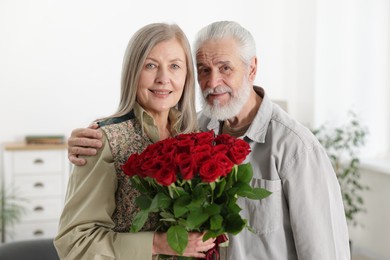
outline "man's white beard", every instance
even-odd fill
[[[207,94],[213,90],[207,89],[203,91],[202,104],[202,113],[208,117],[212,119],[220,120],[220,121],[232,118],[239,114],[245,104],[249,98],[251,87],[245,77],[241,88],[236,90],[236,93],[234,94],[231,88],[226,86],[221,87],[219,88],[225,89],[229,89],[230,94],[232,99],[226,104],[222,106],[220,105],[218,100],[214,100],[213,104],[211,105],[207,102],[206,97],[207,99]]]

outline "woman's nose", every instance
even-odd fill
[[[169,74],[166,70],[162,69],[160,69],[157,74],[156,82],[160,84],[161,84],[165,85],[170,83],[170,79]]]

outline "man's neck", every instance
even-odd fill
[[[227,123],[229,127],[234,128],[240,128],[251,124],[257,113],[261,104],[262,100],[262,98],[256,93],[254,89],[253,89],[248,100],[241,110],[238,115],[232,118],[227,120]]]

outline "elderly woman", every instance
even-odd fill
[[[60,222],[59,232],[55,240],[55,245],[61,259],[138,259],[142,260],[155,258],[157,254],[174,255],[166,240],[166,234],[155,232],[158,222],[157,216],[150,216],[142,232],[128,233],[133,219],[138,210],[134,203],[138,193],[130,184],[122,171],[121,166],[133,152],[141,152],[152,143],[182,133],[197,131],[197,124],[195,108],[194,71],[189,43],[183,31],[176,25],[157,23],[145,26],[136,32],[130,40],[125,54],[122,71],[120,104],[117,112],[112,116],[98,120],[103,140],[103,147],[96,155],[86,158],[87,162],[86,166],[74,168],[69,181],[66,200]],[[202,233],[189,233],[189,243],[183,255],[201,258],[205,256],[203,252],[215,246],[213,240],[202,241]]]

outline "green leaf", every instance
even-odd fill
[[[227,185],[226,179],[221,180],[219,183],[218,182],[215,190],[215,198],[217,198],[221,197],[224,191],[225,191],[226,183]]]
[[[225,178],[226,182],[225,189],[230,189],[233,185],[234,181],[234,177],[237,171],[237,165],[234,165],[234,166],[231,171]]]
[[[130,229],[130,232],[135,233],[139,231],[144,225],[148,217],[149,212],[145,210],[141,210],[136,214],[134,218],[133,223]]]
[[[227,209],[232,213],[239,213],[242,209],[238,206],[237,201],[237,199],[235,198],[229,201],[227,205]]]
[[[165,221],[174,222],[176,221],[175,217],[172,213],[164,211],[161,211],[160,214],[161,218],[160,221]]]
[[[273,193],[265,189],[261,188],[253,188],[251,193],[250,193],[245,197],[249,197],[247,198],[255,200],[260,200],[267,197]]]
[[[209,215],[201,210],[202,209],[199,209],[195,211],[190,211],[190,212],[187,218],[187,227],[190,229],[195,229],[200,227],[209,217]]]
[[[237,190],[236,192],[238,196],[246,197],[246,195],[252,192],[252,188],[249,184],[241,182],[237,182],[232,189],[237,188]]]
[[[190,196],[187,195],[187,196],[180,197],[175,201],[173,206],[173,210],[175,217],[180,217],[182,216],[190,210],[186,207],[190,202],[191,200]]]
[[[237,180],[240,182],[249,183],[252,179],[253,175],[253,171],[252,167],[250,163],[246,163],[246,164],[239,165],[238,167]]]
[[[177,226],[172,226],[168,229],[167,234],[167,239],[168,243],[172,249],[180,255],[182,255],[188,243],[188,233],[184,227],[175,225]]]
[[[210,238],[214,238],[223,233],[225,232],[216,232],[209,230],[208,230],[203,237],[203,241],[205,241],[209,239]]]
[[[148,186],[148,182],[136,175],[131,178],[130,179],[131,182],[135,189],[136,189],[142,193],[146,194],[147,193],[151,190],[148,189],[149,184]]]
[[[165,194],[161,192],[158,192],[153,199],[149,209],[150,212],[156,212],[161,209],[165,209],[168,208],[171,203],[171,198]]]
[[[234,235],[238,234],[245,226],[246,224],[239,214],[229,214],[225,219],[225,228],[227,233],[230,233]]]
[[[214,215],[219,214],[221,210],[221,207],[219,205],[215,204],[211,204],[207,206],[206,206],[204,210],[207,214],[211,216]]]
[[[204,185],[205,184],[200,184],[196,186],[193,192],[191,201],[187,206],[188,209],[191,210],[196,210],[202,206],[207,200],[207,199],[206,195],[211,193],[209,191],[210,187],[208,184]]]
[[[164,211],[161,211],[160,214],[161,217],[164,218],[174,218],[174,215],[172,213]]]
[[[213,230],[218,230],[222,228],[223,219],[221,215],[213,215],[212,217],[211,215],[210,222],[210,229]]]
[[[152,201],[150,197],[145,195],[140,195],[140,196],[136,198],[135,202],[138,207],[142,210],[146,210],[149,209]]]

